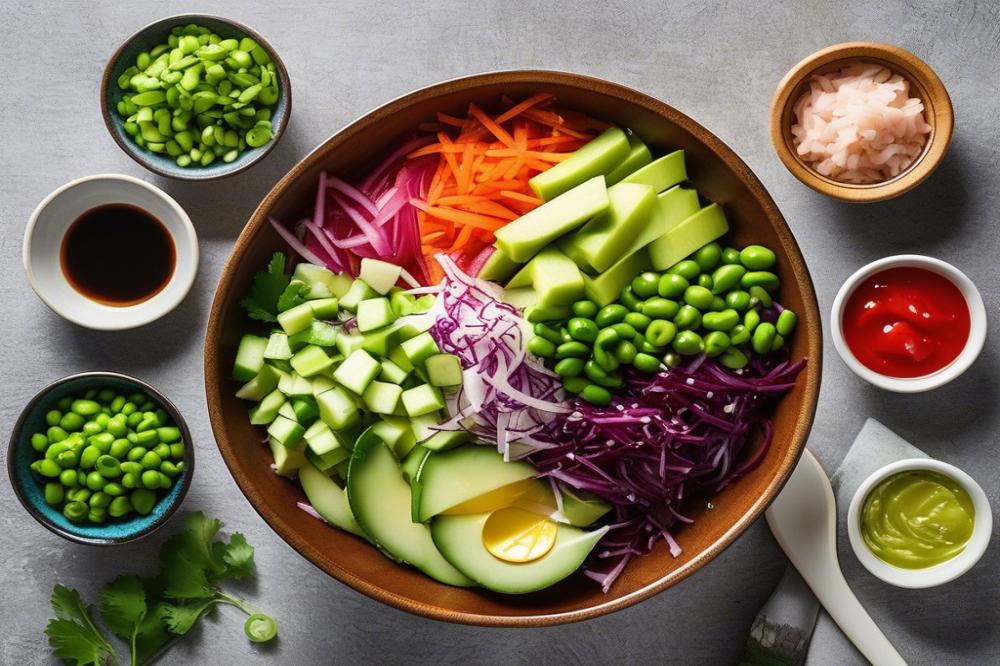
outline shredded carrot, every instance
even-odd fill
[[[508,190],[501,190],[500,195],[507,198],[524,203],[531,204],[538,206],[544,203],[541,199],[521,193]]]

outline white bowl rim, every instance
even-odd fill
[[[886,257],[864,265],[847,278],[836,295],[831,309],[830,328],[834,345],[841,358],[852,371],[866,381],[880,388],[901,393],[914,393],[927,391],[944,385],[961,375],[975,362],[984,346],[988,327],[986,309],[979,290],[967,275],[953,265],[939,259],[924,255],[904,254]],[[843,311],[849,298],[861,282],[875,273],[894,267],[914,267],[926,269],[945,277],[959,289],[965,299],[970,315],[970,332],[964,348],[952,362],[931,374],[910,378],[893,377],[876,372],[863,365],[854,355],[847,344],[843,332]]]
[[[968,474],[951,464],[932,458],[908,458],[885,465],[871,474],[859,485],[852,498],[847,515],[847,523],[849,542],[856,557],[869,572],[878,578],[897,587],[916,589],[932,587],[952,581],[965,573],[977,563],[985,552],[990,542],[993,523],[992,512],[987,495],[979,484]],[[933,566],[921,569],[904,569],[885,562],[872,553],[865,543],[860,531],[860,514],[864,500],[875,485],[895,473],[910,470],[926,470],[938,472],[955,480],[968,492],[973,502],[975,513],[973,533],[962,552],[950,559]]]
[[[34,292],[49,308],[68,321],[93,330],[125,330],[139,327],[152,322],[173,310],[187,295],[196,277],[199,264],[199,249],[196,231],[187,213],[175,199],[158,187],[144,180],[124,174],[105,173],[86,176],[69,181],[48,194],[34,209],[25,228],[22,246],[22,261],[28,281]],[[177,283],[181,287],[170,300],[159,300],[154,308],[149,301],[114,309],[118,311],[133,313],[146,310],[140,318],[127,322],[118,321],[112,316],[94,320],[77,316],[61,306],[57,300],[47,297],[34,275],[30,252],[35,229],[42,212],[56,199],[75,187],[90,182],[103,180],[120,181],[143,188],[162,200],[175,212],[184,232],[184,238],[174,238],[178,254],[183,252],[191,258],[190,269],[183,273],[175,271],[168,284]]]

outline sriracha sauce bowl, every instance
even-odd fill
[[[946,262],[922,255],[897,255],[873,262],[856,271],[842,286],[834,301],[831,318],[831,326],[835,348],[851,370],[873,385],[892,391],[906,393],[922,392],[944,385],[964,372],[976,360],[984,345],[987,329],[985,308],[978,289],[964,273]]]

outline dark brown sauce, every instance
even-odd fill
[[[87,211],[71,224],[63,238],[61,249],[61,264],[64,275],[73,287],[87,298],[108,305],[122,307],[136,304],[147,300],[162,290],[173,275],[176,258],[174,242],[169,232],[162,223],[143,209],[127,204],[108,204]]]

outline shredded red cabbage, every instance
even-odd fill
[[[728,371],[713,360],[699,357],[682,366],[651,375],[633,372],[627,376],[625,393],[604,408],[577,401],[571,414],[558,418],[559,428],[545,432],[559,444],[530,454],[529,460],[546,476],[612,503],[611,528],[590,558],[584,573],[602,585],[605,593],[632,558],[646,554],[662,539],[675,557],[682,552],[670,532],[676,524],[693,522],[682,513],[684,501],[700,493],[715,493],[757,466],[767,452],[773,432],[769,414],[775,401],[792,387],[805,361],[778,360],[770,357],[755,358],[744,371]],[[753,451],[746,450],[755,432],[762,434],[761,444]]]

